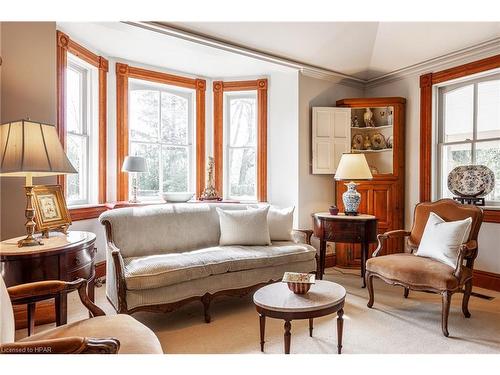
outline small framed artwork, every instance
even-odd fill
[[[32,191],[32,201],[35,212],[35,219],[36,225],[35,230],[38,232],[42,232],[45,237],[48,237],[49,230],[57,230],[66,233],[68,228],[71,224],[71,218],[66,203],[62,188],[60,185],[34,185]]]

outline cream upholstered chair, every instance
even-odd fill
[[[478,253],[477,239],[483,216],[482,210],[476,206],[460,204],[450,199],[442,199],[435,202],[420,203],[415,207],[414,221],[411,231],[397,230],[387,232],[378,236],[379,245],[366,265],[366,280],[370,298],[367,306],[372,307],[374,302],[373,277],[377,277],[392,285],[399,285],[404,287],[404,295],[407,299],[410,290],[423,291],[438,293],[442,295],[442,332],[447,338],[448,334],[448,318],[452,294],[463,291],[462,312],[467,319],[471,316],[468,308],[468,304],[472,289],[473,265]],[[446,221],[456,221],[471,217],[472,221],[468,242],[459,247],[458,261],[455,268],[430,258],[413,255],[420,243],[430,212],[433,212]],[[382,249],[385,241],[389,239],[401,238],[408,237],[407,243],[412,253],[393,254],[382,256],[377,256]]]
[[[105,354],[162,354],[162,348],[157,338],[151,330],[133,318],[128,315],[115,315],[105,316],[104,312],[89,299],[86,291],[87,281],[82,278],[72,282],[56,281],[58,280],[35,282],[6,288],[3,278],[0,276],[0,353],[11,354],[78,354],[82,353]],[[36,334],[15,342],[15,328],[13,311],[11,301],[21,304],[29,299],[30,302],[53,298],[59,293],[73,291],[78,290],[81,301],[94,317],[61,326]]]

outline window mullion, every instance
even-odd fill
[[[162,196],[163,194],[163,156],[162,133],[162,116],[161,105],[162,93],[159,89],[158,94],[159,92],[158,119],[158,131],[157,133],[158,141],[157,143],[159,148],[158,152],[159,152],[158,158],[159,162],[159,169],[158,173],[159,179],[159,195]]]
[[[477,134],[477,130],[478,108],[478,84],[476,83],[474,84],[473,99],[474,104],[473,107],[473,138],[471,150],[471,162],[473,165],[476,164],[476,148]]]

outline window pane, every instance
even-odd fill
[[[458,166],[471,164],[472,160],[472,150],[471,144],[461,144],[459,145],[450,145],[442,147],[442,170],[441,197],[452,197],[453,195],[448,189],[447,185],[447,181],[448,175],[452,169]]]
[[[86,172],[85,163],[87,159],[86,150],[86,137],[69,134],[67,136],[67,150],[66,150],[68,158],[78,172],[77,174],[71,174],[67,175],[66,191],[67,198],[69,202],[82,202],[86,200],[85,181]]]
[[[188,114],[189,110],[188,105],[188,101],[186,98],[166,92],[161,92],[161,119],[162,133],[161,137],[163,142],[171,144],[185,145],[188,144]]]
[[[188,151],[187,147],[162,147],[163,179],[163,192],[187,192],[189,179],[188,170]]]
[[[476,164],[488,166],[495,174],[495,187],[493,191],[489,195],[485,197],[486,200],[491,201],[495,200],[500,202],[500,141],[491,141],[487,142],[480,142],[476,143]]]
[[[473,125],[474,89],[473,85],[470,85],[445,93],[444,98],[444,142],[449,142],[462,141],[473,138]]]
[[[477,138],[480,139],[500,137],[500,80],[484,82],[478,83],[478,101]]]
[[[244,200],[256,200],[256,156],[254,148],[241,148],[239,149],[229,149],[229,196],[232,198],[238,198]]]
[[[67,73],[66,114],[67,124],[66,124],[68,132],[82,133],[82,96],[82,73],[69,67]]]
[[[130,90],[130,97],[129,111],[130,119],[130,136],[132,140],[154,141],[158,139],[159,121],[159,91],[155,90]]]
[[[229,98],[230,114],[229,124],[230,144],[228,145],[235,147],[255,145],[256,133],[256,99],[254,98]]]
[[[159,193],[159,146],[154,144],[144,144],[131,142],[131,155],[144,157],[146,160],[147,172],[137,173],[138,189],[138,196],[143,197],[157,197]],[[132,173],[129,179],[129,191],[132,195],[132,181],[134,177]]]

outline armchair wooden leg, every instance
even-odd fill
[[[367,307],[371,308],[373,306],[374,300],[373,280],[373,276],[371,273],[367,272],[365,276],[366,280],[367,287],[369,294],[369,300],[367,304]]]
[[[465,288],[462,303],[462,310],[465,317],[466,318],[470,318],[471,315],[468,309],[468,304],[469,300],[472,290],[472,279],[471,279],[465,283]]]
[[[409,288],[404,288],[404,298],[408,298],[409,292]]]
[[[448,319],[451,301],[452,293],[448,291],[444,291],[442,294],[442,331],[445,337],[449,337],[448,326]]]

